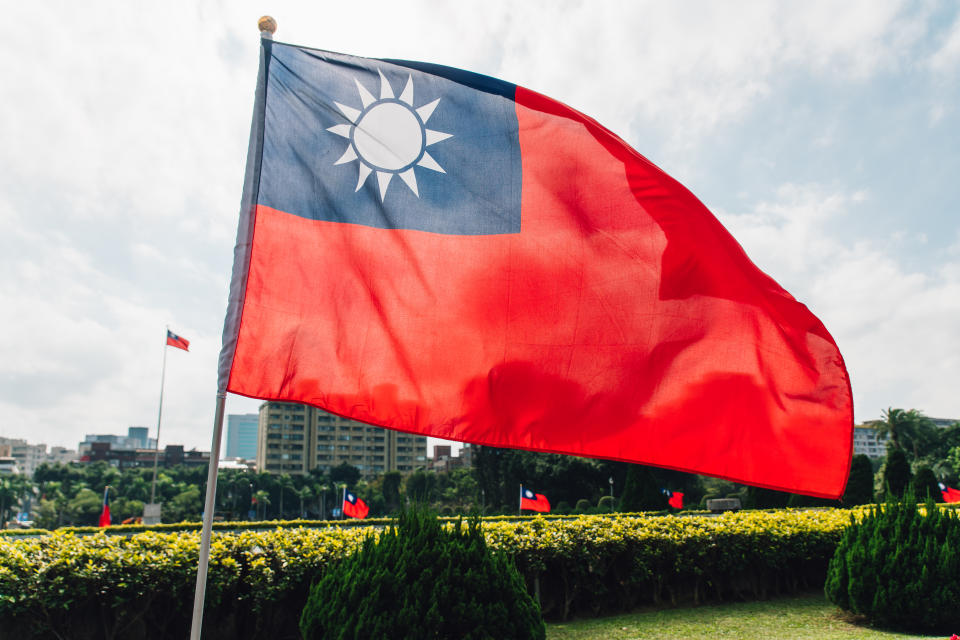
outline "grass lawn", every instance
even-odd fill
[[[936,638],[943,640],[951,635],[931,636],[919,636],[871,629],[829,603],[821,592],[776,600],[648,611],[597,619],[587,619],[547,624],[547,640],[626,640],[746,639],[863,640]]]

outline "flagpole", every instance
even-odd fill
[[[518,508],[518,516],[523,514],[522,513],[522,508],[523,490],[523,486],[521,483],[520,488],[520,492]]]
[[[163,353],[163,361],[161,377],[160,397],[159,402],[157,425],[155,445],[155,451],[150,503],[155,505],[155,494],[159,453],[159,439],[161,423],[166,361],[167,347],[167,336],[170,334],[168,325],[165,330]]]
[[[217,477],[227,385],[221,381],[216,398],[216,406],[203,518],[190,640],[200,640],[205,600],[205,592],[209,561],[210,542],[215,503]],[[265,89],[266,75],[264,57],[265,41],[271,41],[278,24],[272,17],[263,16],[258,21],[261,45],[261,66],[258,76],[253,122],[251,132],[251,141],[255,140],[258,129],[258,118],[262,126],[262,112]],[[250,169],[251,159],[248,154],[247,174],[245,178],[245,192],[251,178]],[[241,217],[247,212],[241,211]]]
[[[190,640],[199,640],[201,630],[205,596],[205,591],[209,562],[209,553],[216,492],[217,476],[225,403],[226,392],[218,392],[217,397],[207,482],[200,547],[191,633]]]

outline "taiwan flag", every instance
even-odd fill
[[[189,352],[189,341],[168,330],[167,331],[166,345],[175,347]]]
[[[542,494],[537,494],[532,491],[521,486],[520,493],[520,510],[524,509],[542,512],[550,512],[550,504],[546,497]]]
[[[942,483],[938,483],[942,494],[943,501],[947,503],[960,503],[960,490],[949,487]]]
[[[698,473],[780,490],[836,499],[844,490],[852,452],[853,415],[849,379],[833,337],[813,314],[750,261],[741,247],[693,194],[597,122],[560,102],[504,81],[434,64],[385,59],[367,59],[264,40],[220,369],[219,390],[256,398],[303,403],[367,423],[416,434],[479,444],[618,460]]]
[[[363,519],[367,516],[369,509],[365,502],[354,494],[348,491],[344,492],[343,511],[344,515],[354,518]]]
[[[111,524],[111,517],[109,501],[109,485],[105,489],[103,497],[102,510],[99,519],[98,527],[109,527]]]
[[[672,491],[667,489],[661,489],[662,493],[666,496],[669,506],[678,510],[683,508],[683,503],[684,493],[676,491]]]

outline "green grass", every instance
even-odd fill
[[[547,640],[664,640],[707,639],[780,640],[784,639],[813,640],[863,640],[937,638],[943,640],[951,635],[931,636],[912,635],[872,629],[864,623],[843,612],[827,601],[821,592],[776,600],[660,610],[651,610],[603,618],[577,620],[547,625]]]

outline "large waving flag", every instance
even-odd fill
[[[836,343],[818,319],[750,261],[734,239],[689,191],[591,118],[540,94],[493,78],[432,64],[353,57],[264,40],[232,284],[220,363],[220,389],[251,397],[300,402],[383,427],[472,443],[616,459],[715,476],[760,486],[833,498],[842,494],[852,451],[852,401],[847,373]]]

